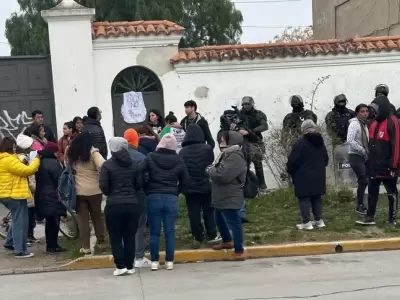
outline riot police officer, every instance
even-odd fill
[[[348,102],[347,98],[343,93],[334,97],[334,107],[331,112],[328,113],[325,119],[326,127],[329,134],[332,140],[333,145],[341,144],[345,142],[347,138],[347,133],[349,125],[349,120],[355,117],[355,112],[347,108],[346,106]]]
[[[292,112],[287,114],[283,120],[282,134],[282,138],[281,140],[286,148],[286,145],[291,146],[301,135],[301,125],[304,120],[311,119],[315,123],[317,123],[317,115],[310,110],[304,109],[304,103],[302,97],[299,95],[292,95],[289,100],[292,107]]]
[[[256,175],[258,179],[259,189],[264,190],[267,188],[264,175],[263,168],[263,164],[262,164],[265,152],[265,146],[263,141],[262,132],[268,130],[267,116],[261,111],[254,108],[255,103],[253,98],[249,96],[245,96],[242,100],[242,109],[240,110],[241,118],[247,122],[247,126],[248,130],[239,130],[244,135],[248,135],[248,140],[250,144],[250,149],[251,159],[254,164]]]

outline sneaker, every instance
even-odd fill
[[[4,250],[10,251],[14,251],[14,247],[13,246],[9,246],[3,245]]]
[[[222,250],[226,250],[233,249],[233,244],[232,242],[228,242],[226,243],[222,242],[216,245],[212,246],[212,249],[217,251]]]
[[[29,258],[34,257],[34,253],[30,253],[26,252],[28,253],[19,253],[15,254],[15,258],[20,259]]]
[[[67,251],[67,249],[60,247],[56,247],[58,248],[48,248],[47,247],[46,252],[50,254],[62,253]]]
[[[396,228],[397,222],[397,221],[392,219],[389,220],[389,225],[394,228],[395,226]]]
[[[128,269],[127,271],[127,275],[131,275],[135,274],[135,269]]]
[[[153,261],[155,262],[151,262],[151,270],[153,271],[157,271],[159,268],[159,262],[157,261]]]
[[[89,249],[81,248],[79,251],[80,254],[89,255],[91,254],[91,249]]]
[[[314,228],[312,222],[307,222],[309,223],[305,223],[297,224],[296,227],[300,230],[313,230]]]
[[[373,218],[367,217],[366,216],[365,220],[361,221],[356,221],[356,224],[367,226],[371,226],[376,225],[376,223]]]
[[[318,228],[322,228],[326,227],[326,226],[323,220],[321,219],[322,220],[314,221],[312,223],[313,226]]]
[[[127,274],[128,270],[125,268],[123,269],[115,269],[115,271],[113,273],[114,276],[122,276],[126,274]]]
[[[28,237],[27,242],[31,244],[36,244],[40,243],[40,240],[36,239],[33,235],[32,237]]]
[[[209,245],[214,245],[219,244],[223,241],[222,240],[221,236],[218,236],[213,239],[208,240],[207,243]]]
[[[355,212],[361,215],[366,215],[367,213],[367,209],[364,205],[360,205],[356,207]]]
[[[146,268],[151,266],[151,261],[145,257],[140,259],[135,260],[135,268]]]
[[[173,270],[174,267],[174,263],[172,262],[166,262],[165,264],[166,270]]]

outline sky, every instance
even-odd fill
[[[308,26],[312,24],[312,0],[232,0],[241,11],[243,15],[244,21],[242,25],[243,33],[241,40],[242,44],[261,43],[268,42],[277,34],[283,31],[286,26]],[[10,49],[4,34],[5,20],[14,12],[19,11],[19,6],[16,0],[1,0],[0,7],[0,56],[8,56],[10,53]]]

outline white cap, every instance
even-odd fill
[[[33,143],[33,139],[31,137],[24,135],[22,133],[18,135],[16,141],[18,147],[25,150],[25,149],[29,149],[32,145]]]

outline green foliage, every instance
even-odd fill
[[[239,42],[242,31],[241,26],[243,19],[241,12],[235,8],[234,4],[229,0],[172,0],[168,1],[160,0],[122,0],[118,1],[102,0],[77,0],[83,6],[96,8],[96,21],[123,21],[146,20],[169,20],[177,23],[187,28],[180,44],[181,47],[194,47],[206,45],[229,44],[234,44]],[[61,0],[18,0],[22,13],[13,13],[6,22],[6,30],[5,34],[11,46],[11,55],[42,55],[49,54],[48,32],[47,25],[40,15],[40,11],[52,8]]]

